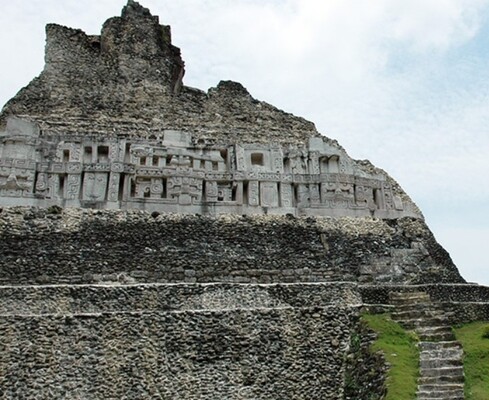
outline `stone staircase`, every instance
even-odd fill
[[[415,330],[420,339],[419,347],[420,353],[420,374],[418,381],[417,400],[464,400],[464,392],[463,351],[461,344],[457,342],[451,328],[447,323],[447,315],[432,302],[430,296],[424,292],[391,292],[390,297],[390,303],[396,307],[391,317],[407,329]]]

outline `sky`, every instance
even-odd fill
[[[312,121],[322,134],[338,140],[354,159],[368,159],[394,177],[420,207],[437,240],[445,247],[467,281],[489,285],[489,225],[489,0],[180,0],[140,0],[163,24],[171,25],[173,43],[181,49],[186,64],[185,85],[207,90],[223,79],[241,82],[254,97]],[[45,39],[44,25],[52,22],[83,30],[89,34],[98,34],[105,19],[119,14],[126,0],[33,0],[11,1],[2,0],[0,19],[0,102],[1,106],[42,71]]]

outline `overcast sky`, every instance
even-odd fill
[[[181,49],[186,65],[185,85],[206,89],[228,79],[241,82],[254,97],[313,121],[321,133],[339,141],[354,159],[368,159],[390,173],[419,205],[436,237],[449,252],[466,280],[489,285],[489,255],[485,248],[489,243],[489,0],[180,0],[141,0],[142,4],[159,16],[161,23],[172,25],[173,43]],[[45,38],[44,25],[51,22],[81,29],[90,34],[98,34],[104,20],[119,14],[126,0],[24,0],[16,2],[1,0],[0,27],[0,101],[2,105],[42,70]]]

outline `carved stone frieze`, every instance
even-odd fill
[[[190,134],[173,131],[165,134],[163,141],[125,138],[115,139],[60,135],[47,141],[36,140],[32,135],[28,141],[13,139],[9,141],[9,131],[3,135],[4,143],[8,143],[12,152],[5,156],[5,145],[0,158],[0,196],[29,198],[34,206],[39,198],[61,203],[69,200],[73,205],[88,206],[95,204],[100,207],[140,206],[146,202],[165,212],[165,207],[179,206],[178,210],[203,213],[216,209],[207,207],[241,206],[237,212],[252,213],[273,211],[286,213],[294,209],[297,214],[311,213],[329,215],[367,215],[378,212],[394,217],[412,213],[413,207],[406,206],[382,174],[354,173],[353,162],[345,153],[318,138],[311,139],[309,144],[284,146],[276,144],[250,143],[224,145],[218,146],[193,140]]]

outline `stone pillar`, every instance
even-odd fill
[[[292,207],[293,205],[293,200],[292,185],[288,183],[281,182],[280,185],[280,203],[282,207]]]
[[[257,181],[249,181],[248,188],[248,202],[250,206],[258,206],[260,205],[259,192],[259,182]]]

